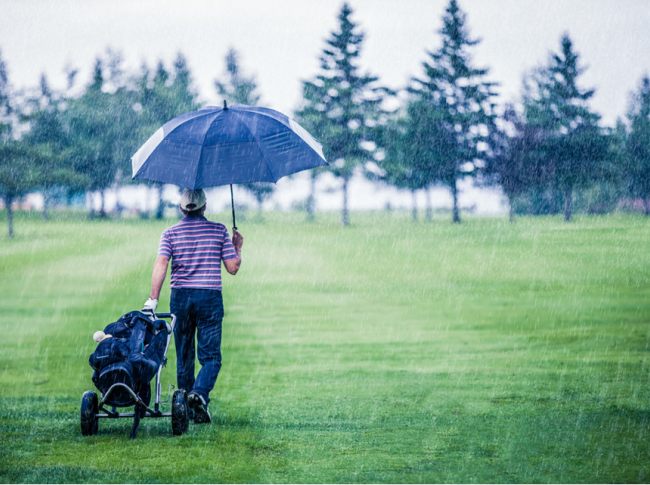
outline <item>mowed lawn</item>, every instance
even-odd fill
[[[129,441],[130,420],[101,420],[99,436],[80,437],[79,408],[82,393],[93,388],[88,358],[94,347],[92,333],[144,303],[149,293],[151,272],[161,230],[176,221],[90,221],[72,214],[44,222],[37,216],[17,216],[15,240],[0,236],[0,482],[650,482],[650,220],[637,216],[578,217],[569,225],[558,218],[519,218],[514,225],[500,218],[469,218],[453,226],[447,216],[413,224],[405,213],[352,214],[352,227],[340,227],[337,214],[320,214],[314,224],[304,223],[304,214],[267,214],[265,223],[241,221],[240,229],[245,238],[243,267],[237,277],[225,276],[224,362],[211,403],[213,426],[191,426],[189,434],[173,438],[169,419],[143,420],[137,440]],[[175,378],[175,350],[172,344],[163,378],[163,395]],[[158,309],[168,310],[168,280]]]

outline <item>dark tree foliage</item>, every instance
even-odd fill
[[[145,140],[164,124],[180,114],[194,110],[198,108],[197,95],[193,89],[191,76],[184,56],[179,52],[171,70],[166,69],[161,60],[158,64],[153,74],[146,65],[143,66],[141,74],[135,79],[138,108],[138,122],[140,127],[141,135]]]
[[[415,222],[417,217],[416,190],[427,186],[422,182],[426,179],[424,174],[413,166],[414,159],[411,155],[411,146],[408,142],[408,125],[405,117],[394,117],[378,130],[378,143],[383,151],[383,157],[376,162],[381,172],[372,171],[367,173],[370,179],[380,180],[385,183],[401,189],[407,189],[411,191],[413,199],[412,217]]]
[[[249,106],[257,106],[260,99],[258,92],[258,87],[254,76],[246,76],[242,71],[239,59],[239,55],[235,49],[231,48],[225,57],[225,67],[223,80],[215,80],[215,87],[219,95],[230,104],[241,104]],[[258,219],[262,221],[262,205],[264,201],[272,195],[275,190],[275,185],[270,183],[259,182],[257,183],[246,183],[241,185],[254,196],[258,203]]]
[[[396,187],[411,190],[413,197],[413,220],[417,220],[417,209],[415,194],[417,190],[425,190],[437,180],[443,177],[442,169],[450,166],[443,162],[444,157],[455,147],[456,139],[454,135],[444,128],[440,111],[430,104],[416,99],[408,103],[404,114],[389,119],[388,123],[378,128],[378,144],[383,150],[385,157],[377,162],[383,173],[380,179]]]
[[[7,211],[8,231],[8,237],[14,237],[12,205],[18,198],[35,189],[39,184],[38,161],[38,154],[25,143],[14,138],[14,125],[17,121],[14,96],[9,83],[6,65],[0,53],[0,196],[3,200]]]
[[[137,149],[138,144],[137,133],[137,116],[133,106],[135,101],[132,93],[123,83],[116,65],[107,70],[111,75],[106,79],[102,60],[97,58],[91,83],[81,97],[70,101],[68,108],[65,112],[70,129],[71,145],[74,149],[70,156],[75,171],[85,177],[86,183],[85,189],[89,191],[100,191],[102,198],[101,216],[105,218],[104,196],[105,190],[112,185],[120,182],[130,170],[130,158]]]
[[[644,199],[645,216],[650,216],[650,79],[646,74],[641,81],[638,90],[632,94],[627,116],[629,127],[629,133],[626,145],[628,186],[632,196]]]
[[[0,52],[0,139],[7,139],[11,136],[12,126],[10,117],[11,117],[13,109],[11,99],[11,92],[8,77],[7,67],[3,60],[1,50]]]
[[[483,171],[489,180],[500,185],[509,202],[509,220],[514,223],[515,211],[515,199],[531,190],[547,179],[547,175],[544,171],[545,167],[541,155],[542,133],[540,129],[527,124],[512,105],[506,105],[505,111],[500,120],[500,126],[491,133],[491,154]]]
[[[480,42],[470,38],[466,25],[466,16],[460,9],[456,0],[451,0],[443,17],[443,26],[441,30],[442,44],[437,51],[429,53],[429,60],[423,62],[424,74],[423,78],[415,78],[410,90],[416,97],[415,116],[411,117],[413,123],[419,125],[411,130],[418,135],[411,141],[417,144],[418,156],[430,159],[424,164],[430,167],[430,176],[450,188],[453,198],[453,222],[460,222],[457,182],[459,178],[475,174],[478,167],[484,164],[483,160],[489,147],[489,135],[494,123],[493,84],[484,80],[489,70],[472,68],[469,48]]]
[[[175,117],[186,112],[198,109],[197,95],[192,84],[192,78],[185,57],[179,52],[174,62],[171,72],[167,70],[162,62],[158,63],[156,70],[153,74],[145,64],[140,74],[135,80],[134,104],[136,113],[137,135],[135,147],[129,157],[154,133],[162,126]],[[156,212],[156,219],[162,219],[165,205],[162,198],[163,183],[152,182],[158,191],[158,204]]]
[[[296,114],[299,122],[322,143],[326,158],[330,163],[330,171],[337,177],[343,179],[343,198],[342,221],[343,225],[349,225],[348,206],[348,184],[356,168],[370,158],[376,135],[374,127],[383,114],[380,106],[387,90],[376,86],[377,77],[361,73],[358,64],[364,35],[351,18],[353,11],[346,2],[338,15],[339,25],[338,30],[332,32],[320,57],[321,71],[312,81],[303,81],[303,104]]]
[[[66,124],[62,106],[65,102],[65,94],[52,90],[44,74],[42,75],[37,93],[27,101],[27,111],[23,116],[23,120],[29,124],[29,130],[23,137],[22,141],[28,145],[38,156],[34,159],[38,162],[39,186],[43,194],[44,201],[43,218],[48,218],[48,208],[54,189],[66,187],[68,191],[77,192],[85,185],[86,179],[82,174],[77,173],[68,161],[74,150],[71,142],[70,127]]]
[[[222,80],[218,79],[214,82],[218,94],[231,105],[236,103],[251,106],[258,106],[261,97],[258,92],[258,87],[254,76],[246,76],[242,71],[240,64],[240,58],[239,54],[234,48],[230,48],[225,57],[225,67]]]
[[[39,186],[42,179],[39,169],[41,164],[40,155],[37,151],[32,149],[22,141],[5,138],[0,143],[0,193],[4,201],[8,216],[8,236],[13,238],[13,218],[12,205],[17,199],[34,190]]]
[[[561,53],[552,54],[547,66],[536,71],[531,81],[525,86],[524,101],[526,123],[535,128],[541,129],[543,139],[541,149],[552,186],[564,194],[564,215],[566,222],[571,220],[573,194],[575,190],[607,177],[608,171],[607,163],[609,151],[609,141],[598,124],[599,116],[589,110],[588,101],[594,94],[594,90],[583,90],[578,87],[578,78],[585,70],[579,66],[578,54],[574,52],[572,42],[566,33],[561,40]]]
[[[2,193],[14,198],[27,191],[37,189],[42,191],[45,199],[45,218],[50,194],[55,191],[71,194],[86,191],[99,191],[102,196],[102,213],[104,217],[104,194],[106,189],[130,180],[131,168],[130,158],[146,139],[165,123],[179,114],[198,108],[196,96],[191,86],[191,76],[184,57],[179,53],[169,74],[160,63],[157,72],[151,75],[145,66],[142,75],[131,79],[126,78],[120,54],[109,50],[105,56],[96,60],[91,81],[80,96],[73,98],[67,93],[53,90],[43,75],[37,90],[17,110],[12,106],[4,63],[0,59],[0,135],[4,144]],[[68,92],[73,85],[76,71],[68,68]],[[13,131],[21,135],[21,140],[14,140]],[[19,122],[20,130],[12,130],[13,125]],[[162,202],[157,214],[162,217]]]

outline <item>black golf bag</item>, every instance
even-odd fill
[[[140,311],[134,311],[124,315],[117,321],[106,326],[104,333],[112,336],[101,341],[90,357],[89,362],[94,371],[92,381],[103,396],[116,383],[124,384],[134,391],[148,407],[151,399],[151,388],[150,383],[165,358],[165,349],[168,335],[166,322],[162,320],[153,321]],[[108,404],[119,407],[126,407],[136,404],[133,397],[123,386],[117,386],[109,396]]]

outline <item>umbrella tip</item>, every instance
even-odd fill
[[[223,109],[226,110],[228,109],[227,103],[225,99],[223,101]]]

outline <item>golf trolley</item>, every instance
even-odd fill
[[[161,390],[160,375],[167,361],[166,355],[170,342],[172,333],[176,323],[176,316],[168,312],[155,315],[158,319],[171,319],[171,326],[172,332],[168,333],[162,361],[157,369],[155,385],[155,397],[153,410],[147,405],[134,389],[137,385],[128,371],[115,365],[115,369],[109,371],[115,372],[115,382],[104,392],[99,401],[96,391],[86,391],[83,395],[81,402],[81,435],[86,436],[97,434],[99,419],[133,418],[133,427],[131,432],[130,439],[135,439],[141,418],[162,418],[171,417],[172,431],[173,435],[181,435],[188,431],[189,423],[187,400],[187,393],[183,390],[175,390],[170,400],[169,394],[174,386],[170,385],[167,401],[161,402]],[[130,407],[135,405],[134,412],[124,413],[117,412],[117,407]],[[160,405],[171,405],[171,412],[161,412]],[[150,387],[150,381],[145,384]]]

